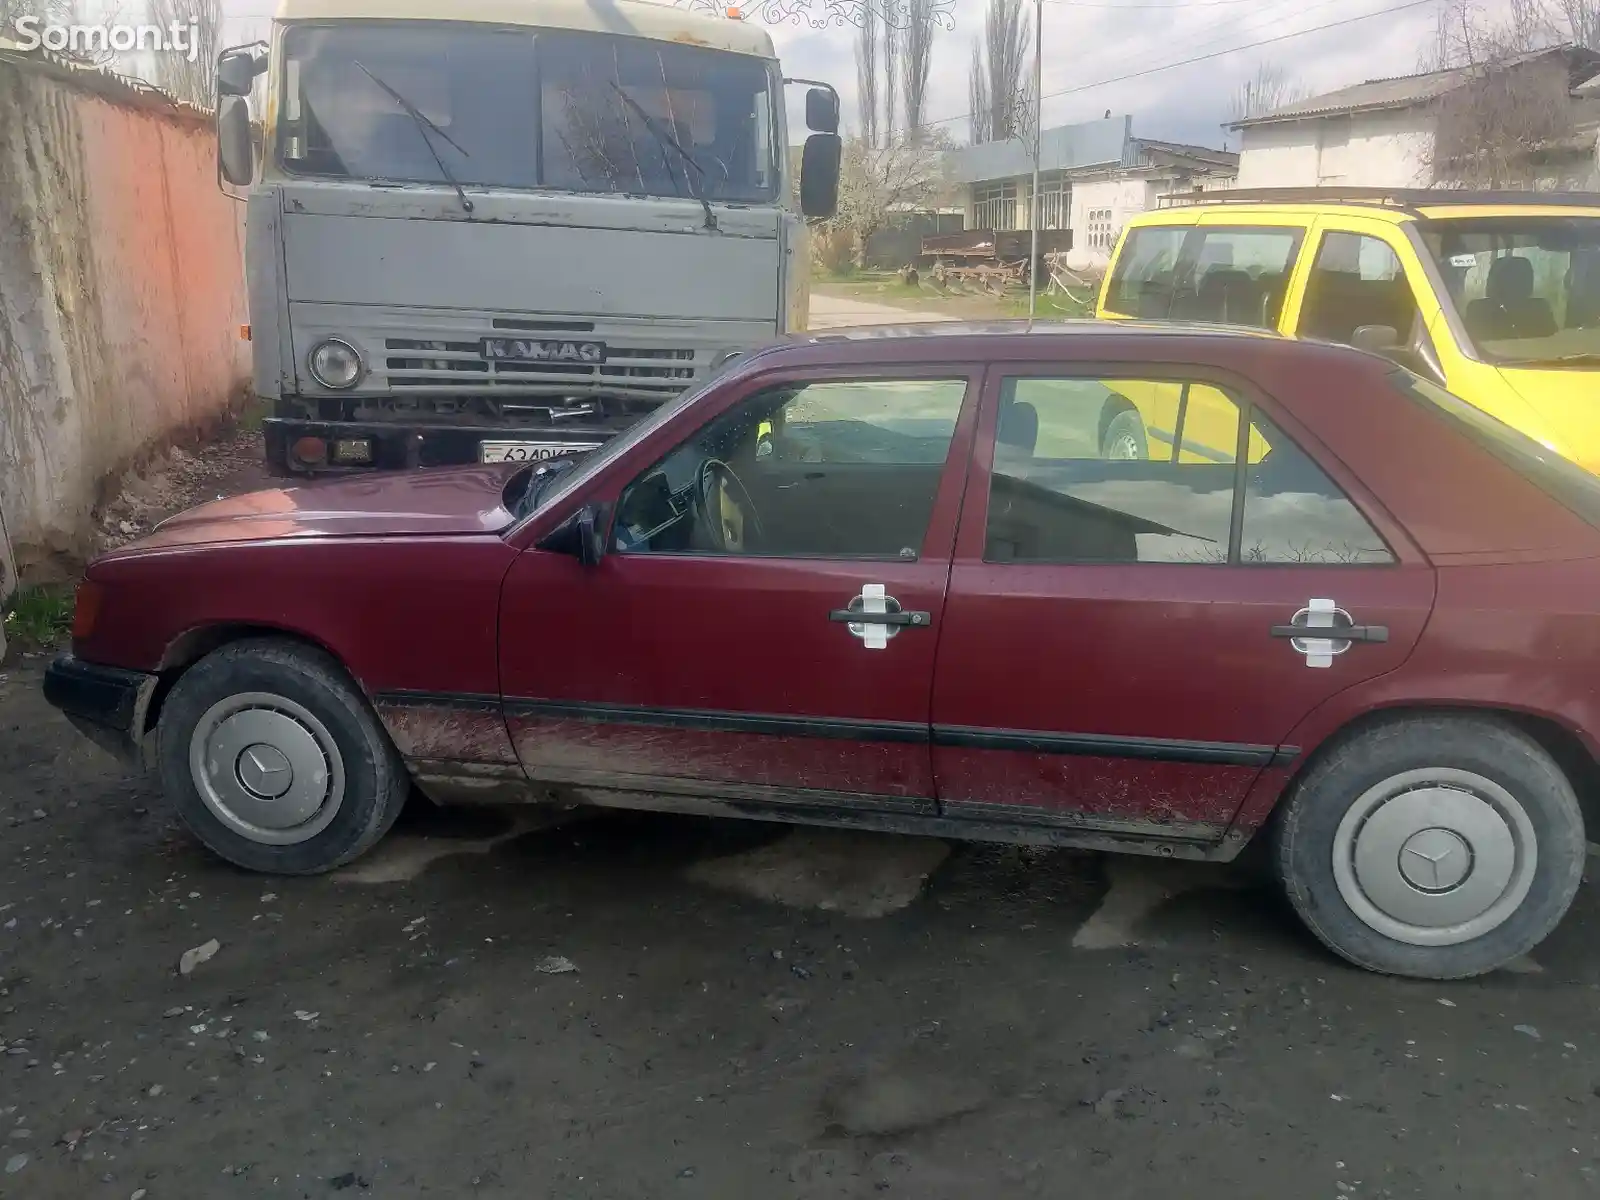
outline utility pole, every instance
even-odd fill
[[[1033,320],[1036,314],[1040,208],[1039,192],[1042,125],[1042,0],[1035,0],[1035,62],[1034,73],[1035,95],[1033,164],[1030,212],[1029,318]]]

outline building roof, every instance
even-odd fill
[[[1405,109],[1433,100],[1465,84],[1477,68],[1468,66],[1403,76],[1371,80],[1283,106],[1268,113],[1231,123],[1229,128],[1238,129],[1267,124],[1360,112]],[[1600,68],[1600,53],[1573,46],[1556,46],[1510,57],[1495,65],[1502,67],[1513,67],[1547,58],[1564,57],[1574,74],[1575,85]]]
[[[1118,116],[1044,130],[1040,140],[1040,170],[1044,172],[1102,172],[1172,165],[1169,160],[1181,160],[1186,165],[1237,170],[1239,155],[1213,148],[1133,137],[1131,116]],[[946,164],[952,182],[961,183],[1008,179],[1031,174],[1033,167],[1032,148],[1024,138],[961,147],[947,153]]]
[[[281,21],[314,20],[441,20],[577,30],[655,39],[736,52],[770,59],[776,57],[770,35],[758,25],[743,20],[716,17],[645,0],[461,0],[443,8],[436,0],[280,0],[275,18]]]

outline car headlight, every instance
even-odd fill
[[[359,353],[351,344],[338,339],[327,339],[315,346],[308,357],[308,365],[311,375],[321,385],[332,390],[343,390],[355,386],[362,376],[363,368]]]

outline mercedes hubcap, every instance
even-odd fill
[[[338,810],[344,791],[344,767],[336,744],[324,724],[302,706],[284,697],[262,693],[245,693],[226,698],[210,708],[197,725],[190,744],[190,771],[202,801],[231,830],[258,843],[284,845],[305,841],[325,829]]]
[[[1131,435],[1123,433],[1112,440],[1109,447],[1108,459],[1115,461],[1132,461],[1140,459],[1138,441]]]
[[[1369,789],[1347,810],[1334,836],[1333,868],[1340,895],[1355,914],[1377,932],[1414,946],[1457,945],[1490,932],[1511,916],[1527,896],[1538,863],[1533,827],[1522,805],[1504,787],[1476,773],[1446,768],[1432,768],[1401,773]]]

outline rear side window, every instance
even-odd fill
[[[1600,479],[1539,442],[1435,384],[1402,368],[1392,372],[1390,378],[1403,393],[1451,421],[1477,444],[1521,474],[1582,519],[1600,529]]]
[[[1118,258],[1109,296],[1109,306],[1112,312],[1141,318],[1164,318],[1169,311],[1180,253],[1189,227],[1143,227],[1129,231]]]
[[[994,563],[1182,563],[1256,565],[1391,564],[1394,556],[1357,507],[1312,459],[1262,414],[1212,383],[1169,379],[1034,377],[1004,380],[991,475],[984,560]]]

